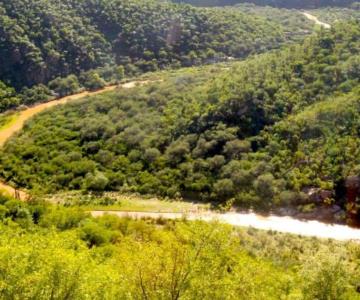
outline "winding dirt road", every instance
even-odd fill
[[[331,27],[331,25],[327,23],[325,23],[321,21],[315,16],[311,14],[306,12],[302,12],[303,15],[310,20],[316,23],[316,24],[321,26],[326,29],[330,29]]]
[[[320,238],[329,238],[339,240],[355,240],[360,241],[360,230],[343,225],[331,225],[315,221],[302,221],[290,217],[268,216],[266,217],[252,213],[227,213],[223,214],[211,212],[190,212],[185,214],[181,213],[136,212],[106,211],[91,211],[91,216],[98,217],[107,214],[116,215],[120,217],[143,218],[151,218],[156,219],[160,218],[169,219],[177,219],[185,217],[190,220],[217,221],[237,226],[252,227],[259,229],[270,230],[307,236],[312,236]],[[110,86],[101,90],[93,92],[84,92],[31,107],[19,113],[19,115],[16,120],[2,130],[0,130],[0,148],[14,134],[20,130],[26,121],[38,113],[48,108],[82,98],[86,96],[94,95],[108,91],[114,90],[118,86]],[[16,194],[14,188],[7,184],[0,182],[0,189],[12,195]],[[134,81],[121,85],[124,88],[133,88],[138,84],[140,85],[148,83],[148,81]],[[24,191],[17,191],[19,198],[23,200],[28,199],[28,194]]]
[[[10,137],[23,128],[25,122],[35,115],[49,108],[83,98],[87,96],[91,96],[110,91],[114,90],[119,87],[128,89],[133,88],[137,85],[142,85],[147,83],[150,81],[132,81],[120,85],[116,85],[108,86],[102,89],[92,92],[86,91],[76,94],[64,97],[51,101],[45,103],[41,103],[34,106],[28,108],[20,112],[14,121],[9,125],[0,130],[0,147],[4,146],[5,143]],[[8,194],[13,196],[16,192],[18,196],[21,200],[25,200],[29,198],[29,195],[24,191],[17,191],[10,185],[0,181],[0,191],[3,191]]]

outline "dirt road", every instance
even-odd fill
[[[140,212],[102,211],[90,211],[91,215],[95,217],[101,216],[105,214],[112,214],[121,217],[144,218],[151,218],[156,219],[160,218],[169,219],[177,219],[185,217],[190,220],[217,221],[236,226],[253,227],[258,229],[271,230],[308,236],[314,236],[320,238],[330,238],[338,240],[360,240],[360,230],[351,228],[344,225],[331,225],[315,221],[302,221],[288,217],[268,216],[266,217],[252,213],[229,213],[223,214],[215,213],[210,211],[206,212],[174,213]],[[85,92],[55,100],[50,102],[37,105],[20,112],[18,118],[7,127],[0,131],[0,147],[15,133],[20,130],[28,119],[40,112],[48,108],[82,98],[86,96],[95,95],[107,91],[114,90],[117,86],[110,86],[95,92]],[[11,195],[15,194],[14,188],[7,184],[0,182],[0,189]],[[146,84],[147,81],[134,81],[122,85],[123,88],[133,88],[137,84]],[[18,191],[20,199],[25,200],[29,197],[25,191]]]
[[[0,130],[0,147],[2,147],[9,138],[14,134],[22,129],[26,121],[35,115],[49,108],[83,98],[87,96],[91,96],[95,95],[116,89],[118,87],[129,89],[129,88],[133,88],[137,85],[142,85],[147,83],[150,81],[131,81],[133,82],[123,83],[125,84],[108,86],[100,90],[92,92],[87,91],[72,95],[64,97],[51,101],[45,103],[41,103],[34,106],[28,108],[20,112],[14,121],[9,125]],[[15,195],[15,189],[11,186],[3,182],[0,182],[0,191],[4,191],[4,192],[13,196]],[[24,200],[28,199],[28,194],[24,191],[17,191],[20,199]]]
[[[316,24],[321,26],[327,29],[330,29],[331,27],[331,25],[327,23],[321,22],[317,17],[306,12],[301,13],[307,18],[312,21],[316,23]]]
[[[107,214],[114,215],[121,217],[128,217],[136,219],[145,218],[160,219],[158,218],[169,219],[178,219],[185,218],[190,220],[217,221],[235,226],[250,227],[266,230],[272,230],[280,232],[296,234],[304,236],[323,238],[329,238],[342,241],[353,240],[360,241],[360,230],[343,225],[333,225],[315,221],[308,221],[298,220],[290,217],[268,216],[263,216],[253,213],[240,213],[232,212],[223,214],[212,212],[177,213],[138,212],[104,211],[90,211],[91,215],[95,217],[103,216]]]

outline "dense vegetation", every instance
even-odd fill
[[[359,102],[359,79],[360,27],[358,21],[336,25],[332,31],[324,31],[306,40],[302,46],[295,45],[284,50],[259,56],[237,64],[230,70],[212,67],[165,75],[169,79],[135,90],[120,90],[68,105],[45,113],[28,122],[24,132],[7,144],[0,158],[2,177],[19,186],[50,192],[63,189],[116,190],[168,196],[234,202],[244,207],[265,207],[314,203],[331,203],[335,200],[342,206],[343,193],[335,194],[348,175],[359,175],[358,146]],[[307,191],[312,188],[328,191],[320,200],[308,196]]]
[[[253,4],[247,3],[237,4],[233,9],[238,9],[244,13],[250,15],[259,16],[269,21],[274,22],[280,26],[283,30],[287,39],[295,41],[302,41],[304,37],[313,31],[314,27],[314,22],[308,19],[298,10],[292,9],[278,8],[267,6],[258,6]]]
[[[183,3],[188,3],[197,6],[217,6],[232,5],[240,3],[250,3],[262,6],[272,6],[276,7],[305,9],[306,8],[314,8],[326,6],[337,6],[344,7],[354,5],[359,1],[356,0],[173,0],[174,2]]]
[[[106,216],[95,219],[80,209],[59,207],[35,201],[27,204],[0,195],[0,299],[216,299],[350,299],[359,299],[358,286],[360,249],[358,244],[316,240],[287,235],[231,228],[222,224],[181,221],[154,221],[122,219],[112,216]]]
[[[344,20],[349,20],[353,19],[360,20],[360,2],[358,2],[358,6],[357,9],[354,5],[353,9],[349,8],[331,7],[327,7],[319,9],[310,10],[310,13],[316,16],[322,21],[328,23],[335,23]]]
[[[117,0],[86,1],[72,0],[63,1],[51,0],[30,1],[26,0],[0,1],[0,87],[0,112],[16,106],[20,103],[29,104],[49,99],[59,95],[74,93],[82,87],[89,89],[96,89],[104,85],[104,80],[112,82],[121,79],[126,75],[131,76],[143,72],[172,67],[187,66],[226,60],[230,57],[239,58],[278,47],[287,40],[281,27],[264,19],[228,9],[205,9],[153,0],[133,0],[129,1]],[[13,96],[13,88],[22,93],[17,97]]]
[[[86,90],[96,90],[148,71],[137,80],[149,80],[131,89],[122,88],[71,102],[38,114],[0,149],[0,178],[14,187],[29,189],[29,199],[22,201],[0,194],[0,300],[77,299],[217,299],[360,300],[360,247],[358,242],[338,242],[234,227],[214,222],[154,219],[135,220],[108,215],[96,218],[90,210],[96,208],[134,210],[207,210],[211,204],[184,202],[124,198],[123,193],[129,193],[201,200],[218,204],[221,210],[226,210],[235,204],[243,208],[310,211],[326,207],[337,213],[338,220],[344,221],[345,210],[360,221],[360,85],[360,22],[354,9],[346,23],[337,23],[334,19],[347,13],[345,9],[315,10],[334,24],[330,30],[319,29],[304,41],[304,36],[313,32],[314,26],[297,11],[246,4],[231,8],[197,8],[164,0],[0,0],[0,112],[23,105],[29,105]],[[326,0],[314,1],[253,0],[255,4],[292,7],[302,6],[347,5],[353,1]],[[17,120],[19,113],[10,111],[0,115],[0,128],[5,128]],[[353,194],[355,200],[345,205],[345,193],[350,181]],[[219,0],[188,0],[196,5],[217,5]],[[216,62],[248,57],[243,62]],[[220,4],[232,4],[243,1],[225,0]]]

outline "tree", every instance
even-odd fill
[[[40,84],[30,88],[24,88],[21,92],[22,103],[29,105],[40,102],[45,102],[50,99],[53,96],[50,89],[46,86],[42,84]]]
[[[216,196],[220,198],[220,200],[228,198],[234,194],[234,186],[233,182],[229,179],[219,179],[214,185],[214,192]]]
[[[49,88],[56,92],[60,97],[61,97],[73,94],[79,92],[80,88],[80,85],[78,79],[75,75],[69,75],[68,77],[64,78],[57,78],[50,82],[49,84]]]
[[[121,81],[125,76],[125,70],[124,66],[121,65],[117,67],[116,70],[116,79],[117,81]]]
[[[109,180],[102,172],[96,171],[95,174],[89,173],[86,175],[85,182],[85,187],[87,190],[100,191],[104,191],[106,188],[109,182]]]
[[[14,89],[5,85],[4,83],[0,81],[0,112],[4,111],[13,107],[15,107],[19,105],[21,101],[19,97],[16,96],[16,93]]]
[[[246,153],[250,151],[251,147],[250,142],[245,140],[240,140],[236,139],[236,140],[229,141],[225,144],[224,149],[224,153],[229,157],[235,159],[240,157],[242,153]]]
[[[87,90],[92,90],[90,91],[97,90],[103,88],[106,84],[106,82],[101,78],[97,72],[93,71],[91,71],[81,74],[80,79],[83,85]]]
[[[255,190],[258,195],[264,199],[268,201],[270,201],[273,197],[275,193],[275,183],[274,178],[272,174],[265,174],[261,175],[255,180],[254,185]]]

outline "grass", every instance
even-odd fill
[[[210,204],[195,203],[191,202],[176,200],[170,200],[154,198],[147,198],[136,195],[127,195],[111,192],[113,193],[108,192],[101,195],[89,194],[85,195],[78,191],[74,192],[65,192],[52,195],[48,195],[44,196],[44,200],[67,206],[80,206],[88,210],[120,211],[132,212],[160,212],[164,213],[167,212],[182,213],[209,210],[210,208]]]
[[[6,113],[0,114],[0,130],[6,129],[7,128],[13,124],[16,121],[18,114],[17,112],[8,112]]]

